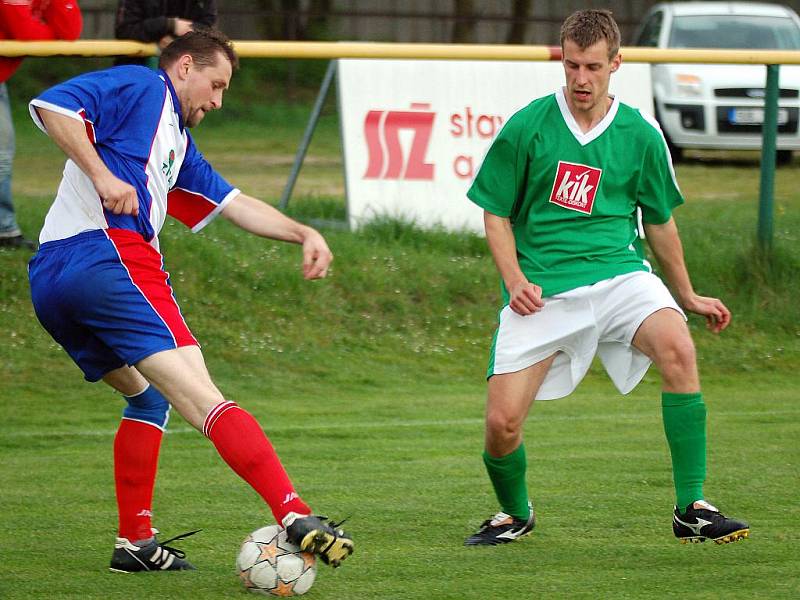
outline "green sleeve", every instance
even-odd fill
[[[522,129],[519,125],[520,120],[515,114],[501,130],[489,149],[474,181],[467,193],[468,198],[487,211],[501,217],[510,217],[521,190],[521,177],[520,169],[524,167],[524,160],[518,165],[524,153],[519,152]]]
[[[665,223],[670,219],[673,209],[682,204],[684,200],[677,183],[665,141],[659,132],[653,132],[644,155],[642,174],[638,191],[637,204],[641,207],[643,222],[656,225]]]

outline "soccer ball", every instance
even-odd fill
[[[246,537],[240,549],[236,563],[238,574],[244,586],[251,592],[282,597],[289,597],[305,594],[311,587],[316,577],[316,560],[313,554],[301,551],[299,547],[288,540],[284,529],[276,524],[258,529]]]

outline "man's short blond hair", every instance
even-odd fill
[[[563,51],[565,40],[569,40],[577,44],[579,48],[583,50],[605,39],[609,50],[609,61],[619,52],[621,40],[620,32],[610,10],[597,10],[591,9],[577,11],[570,15],[563,23],[560,32],[560,43]]]

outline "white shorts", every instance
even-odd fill
[[[536,396],[537,400],[557,399],[570,394],[585,376],[595,355],[599,355],[606,371],[619,391],[626,395],[641,381],[650,365],[649,358],[631,345],[635,333],[648,316],[663,308],[671,308],[686,316],[658,277],[648,272],[640,271],[616,277],[546,298],[543,309],[532,315],[522,317],[506,306],[501,311],[490,362],[488,376],[519,371],[558,353]]]

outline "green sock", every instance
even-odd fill
[[[662,411],[664,428],[672,459],[674,483],[678,508],[683,511],[687,505],[697,500],[703,499],[703,485],[706,474],[706,409],[701,392],[686,394],[662,392]]]
[[[527,459],[524,444],[521,443],[518,448],[509,454],[498,458],[492,457],[484,450],[483,457],[485,465],[497,497],[504,512],[514,517],[527,520],[529,516],[528,495],[527,491],[526,478]]]

